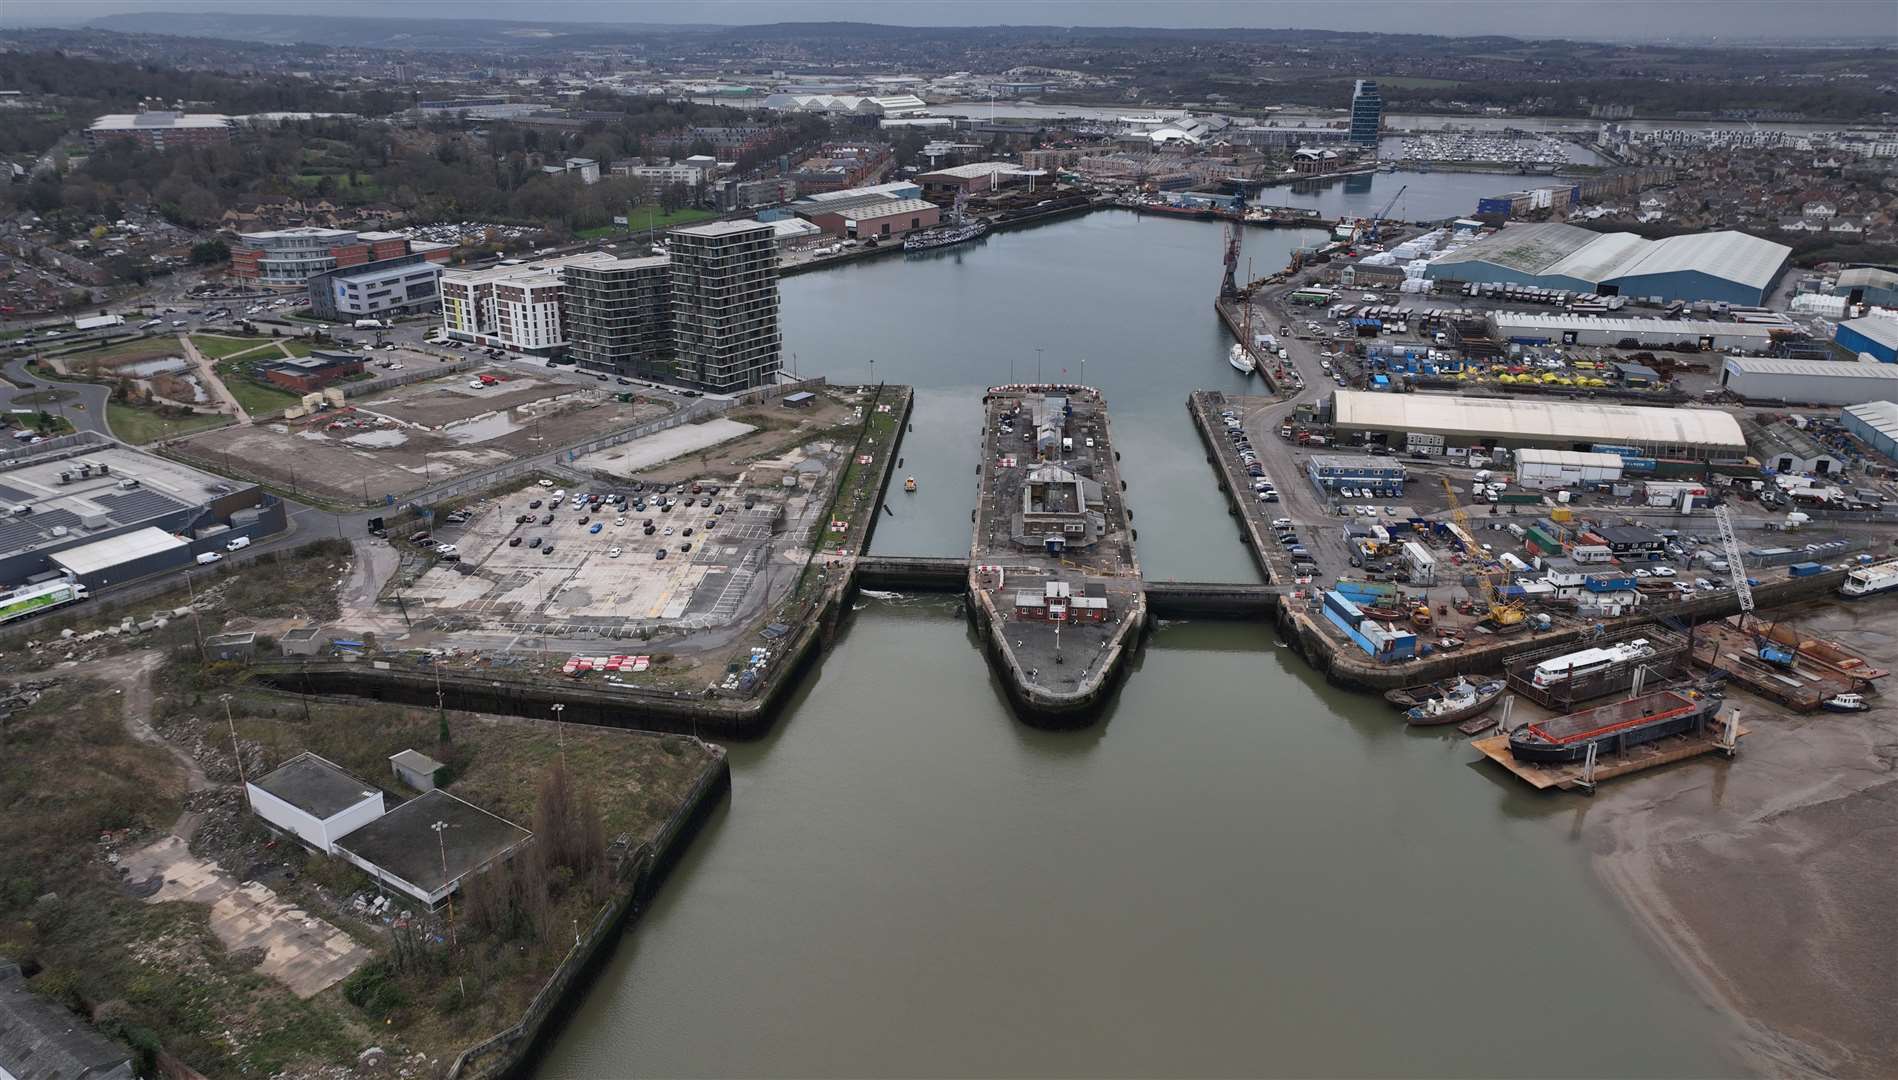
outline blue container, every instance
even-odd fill
[[[1813,562],[1794,563],[1790,568],[1790,574],[1794,577],[1801,577],[1812,576],[1823,572],[1824,565]]]

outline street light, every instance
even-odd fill
[[[564,703],[555,703],[551,707],[555,720],[559,745],[559,751],[563,768],[565,764],[564,753],[564,726],[562,715],[566,707]]]
[[[240,776],[240,783],[247,783],[238,740],[230,706],[232,695],[227,693],[220,696],[227,719],[227,725],[233,745],[233,752],[237,770]]]

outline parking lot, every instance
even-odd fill
[[[402,592],[406,604],[420,604],[430,613],[473,620],[483,625],[524,630],[554,624],[611,631],[664,624],[692,629],[723,625],[741,614],[788,506],[776,491],[761,492],[707,482],[621,488],[623,508],[609,498],[576,502],[574,493],[547,483],[479,502],[464,522],[443,521],[428,539],[439,559]]]

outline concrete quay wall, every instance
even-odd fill
[[[1463,649],[1404,664],[1379,664],[1319,627],[1319,617],[1289,605],[1281,605],[1279,628],[1305,658],[1333,684],[1348,689],[1379,691],[1441,680],[1463,673],[1501,674],[1505,658],[1528,649],[1579,643],[1591,630],[1585,625],[1539,634],[1524,632],[1468,645]],[[1602,620],[1600,624],[1610,635],[1667,618],[1700,623],[1739,613],[1738,597],[1728,591],[1622,618]],[[1756,606],[1763,609],[1833,597],[1847,572],[1829,571],[1810,577],[1770,582],[1754,589]]]

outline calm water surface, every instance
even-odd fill
[[[1102,722],[1083,733],[1036,732],[1014,721],[951,598],[867,601],[767,740],[732,746],[734,790],[548,1051],[540,1076],[1325,1075],[1708,1076],[1735,1071],[1716,1049],[1726,1029],[1652,953],[1587,871],[1586,800],[1537,798],[1472,762],[1460,739],[1406,732],[1381,702],[1328,688],[1260,626],[1162,624]],[[919,390],[914,432],[902,451],[919,495],[895,493],[874,545],[882,552],[966,552],[981,385],[1031,373],[1038,344],[1046,377],[1066,366],[1106,389],[1150,575],[1252,580],[1183,407],[1191,386],[1239,386],[1210,303],[1220,270],[1217,226],[1102,214],[989,239],[968,251],[809,275],[784,282],[785,337],[804,371],[914,383]],[[1282,258],[1295,233],[1249,233],[1257,259]]]

